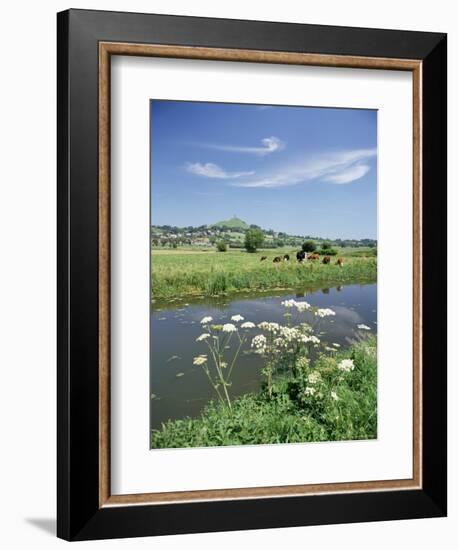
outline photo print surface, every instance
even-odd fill
[[[150,222],[151,291],[150,338],[150,449],[363,440],[377,438],[377,110],[150,100],[151,217]]]

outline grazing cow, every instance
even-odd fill
[[[319,260],[320,256],[319,253],[312,253],[307,256],[308,260]]]
[[[275,257],[274,256],[273,263],[278,263],[282,262],[282,258],[279,256]]]
[[[283,257],[284,262],[285,261],[289,261],[290,260],[290,256],[287,254],[286,253]]]
[[[298,262],[303,262],[306,258],[306,253],[302,250],[301,250],[296,253],[296,258]]]
[[[331,258],[330,256],[325,256],[322,261],[323,264],[330,264]]]
[[[338,267],[343,267],[343,265],[344,263],[342,258],[338,258],[336,262],[336,265],[340,266]]]
[[[261,262],[267,260],[267,256],[262,256],[260,260]]]

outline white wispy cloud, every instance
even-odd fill
[[[346,184],[361,178],[369,172],[370,166],[366,164],[360,163],[362,164],[356,164],[345,169],[338,173],[330,174],[324,177],[324,181],[337,184]]]
[[[213,163],[188,163],[185,168],[191,173],[201,176],[214,179],[236,179],[242,177],[251,176],[255,174],[255,171],[228,172],[219,166]]]
[[[244,153],[253,154],[263,156],[279,151],[285,148],[285,142],[274,136],[262,138],[261,142],[262,146],[249,146],[231,145],[205,144],[205,147],[208,148],[222,151]]]
[[[310,157],[302,162],[287,165],[257,179],[232,183],[236,186],[272,188],[295,185],[301,183],[313,181],[320,181],[335,184],[346,184],[359,179],[369,172],[370,168],[368,160],[377,154],[376,148],[329,153]]]

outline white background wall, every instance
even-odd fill
[[[456,99],[458,95],[458,20],[451,0],[415,1],[384,0],[383,4],[357,0],[309,2],[286,0],[278,2],[235,0],[226,3],[208,0],[102,1],[88,0],[69,4],[62,0],[50,0],[45,3],[25,1],[4,3],[1,16],[0,112],[0,329],[0,539],[2,547],[11,549],[32,547],[37,550],[64,546],[64,542],[54,538],[55,520],[55,283],[55,163],[55,12],[73,7],[308,23],[449,32],[449,199],[450,227],[449,281],[458,280],[457,255],[453,253],[458,233],[458,192],[456,188],[458,135]],[[458,412],[456,395],[458,352],[454,343],[458,329],[457,317],[452,312],[458,306],[456,286],[450,285],[449,330],[450,341],[449,414],[449,518],[442,519],[197,535],[86,543],[86,547],[137,548],[153,545],[159,549],[193,548],[206,549],[260,546],[264,548],[309,546],[322,548],[383,549],[387,547],[456,548],[458,536]]]

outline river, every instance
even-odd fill
[[[289,291],[242,294],[195,300],[155,303],[152,308],[150,328],[151,341],[150,382],[151,399],[150,416],[151,429],[159,429],[166,420],[198,416],[209,400],[215,397],[214,391],[201,367],[193,365],[193,357],[208,352],[205,343],[195,341],[202,332],[200,321],[205,316],[213,316],[213,323],[229,323],[231,316],[239,314],[247,321],[258,323],[262,321],[272,321],[285,324],[285,309],[280,303],[288,298],[304,299],[313,306],[333,309],[337,315],[321,319],[318,335],[323,342],[336,343],[343,347],[349,344],[358,330],[357,324],[366,324],[373,334],[377,334],[377,283],[367,284],[354,284],[321,288],[310,288],[295,292]],[[261,383],[261,357],[250,352],[248,344],[236,363],[232,375],[231,397],[258,390]],[[252,336],[258,334],[259,330],[251,329]]]

